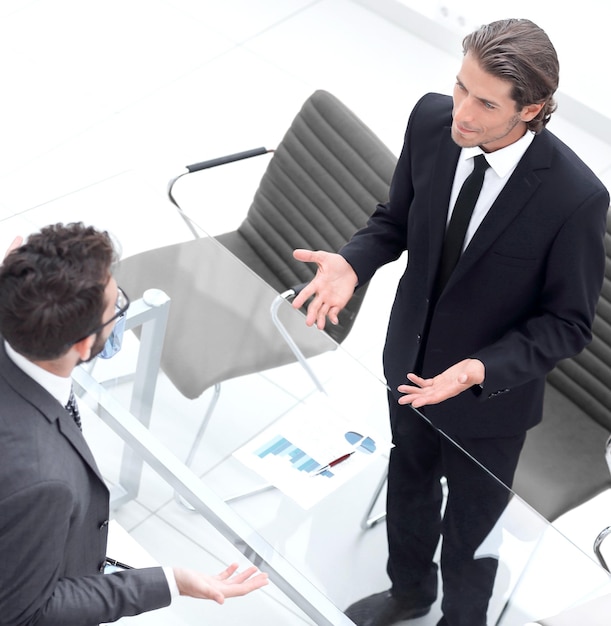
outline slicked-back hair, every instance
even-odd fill
[[[548,122],[557,106],[553,96],[559,85],[559,63],[555,48],[545,32],[530,20],[522,19],[507,19],[493,22],[480,28],[463,39],[463,53],[472,55],[478,62],[484,71],[512,84],[512,99],[516,101],[517,111],[525,106],[544,103],[543,107],[537,116],[527,124],[529,129],[536,133],[541,131]]]
[[[112,265],[116,260],[117,254],[109,234],[79,223],[50,225],[31,235],[23,245],[7,255],[0,267],[0,333],[17,352],[32,360],[50,360],[60,357],[78,340],[91,334],[102,322],[102,316],[105,310],[105,288],[110,278]]]

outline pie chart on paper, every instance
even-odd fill
[[[369,437],[365,436],[353,431],[348,431],[345,435],[346,440],[358,450],[363,453],[370,454],[374,453],[376,449],[375,441]]]

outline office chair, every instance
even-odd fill
[[[385,201],[397,158],[354,113],[327,91],[317,90],[303,105],[270,160],[244,220],[236,230],[214,237],[200,236],[203,232],[181,211],[195,238],[188,241],[143,252],[122,260],[116,274],[123,288],[135,297],[151,287],[161,289],[172,298],[160,367],[180,393],[192,400],[212,386],[215,391],[185,463],[190,465],[213,411],[223,381],[298,361],[332,350],[348,336],[368,286],[360,287],[339,317],[339,325],[327,325],[325,333],[306,327],[302,316],[287,305],[277,303],[279,294],[290,297],[298,285],[308,283],[316,269],[293,259],[292,252],[296,247],[336,251],[366,222],[377,201]],[[169,182],[168,196],[177,205],[171,189],[180,176],[269,152],[263,148],[188,166],[187,171]]]

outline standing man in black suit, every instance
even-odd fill
[[[78,415],[71,415],[66,407],[71,396],[71,374],[74,367],[100,353],[119,315],[126,311],[129,302],[110,273],[116,253],[108,234],[80,224],[58,225],[46,227],[22,244],[17,240],[0,269],[0,623],[15,626],[91,626],[169,605],[175,594],[210,599],[222,603],[225,598],[243,595],[267,583],[267,574],[255,574],[256,567],[237,574],[235,563],[216,577],[180,568],[131,569],[104,575],[110,496],[78,424]]]
[[[441,430],[510,487],[527,430],[541,420],[545,376],[559,360],[577,354],[591,339],[591,326],[604,275],[604,233],[609,194],[585,164],[545,127],[556,107],[553,97],[558,85],[558,61],[554,47],[541,29],[528,20],[503,20],[484,26],[463,39],[464,55],[452,97],[429,93],[417,103],[411,115],[387,203],[378,206],[368,222],[338,254],[297,249],[296,259],[318,264],[318,274],[293,302],[297,309],[313,296],[305,321],[323,328],[326,316],[333,324],[355,288],[367,282],[379,267],[408,251],[408,267],[400,280],[390,318],[384,353],[394,447],[390,456],[387,505],[388,567],[392,588],[356,602],[346,612],[358,626],[385,626],[426,614],[437,595],[437,568],[432,559],[442,534],[443,616],[438,626],[484,626],[497,568],[496,558],[474,558],[475,551],[493,527],[507,503],[506,491],[445,439]],[[483,188],[472,194],[475,206],[461,218],[467,231],[457,234],[453,212],[462,213],[466,203],[457,200],[464,181],[475,168],[474,162],[482,163]],[[446,476],[449,495],[442,519],[440,477]],[[409,408],[422,408],[434,428]],[[454,261],[447,254],[459,239]]]

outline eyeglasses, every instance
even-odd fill
[[[90,334],[97,334],[106,326],[114,321],[118,319],[125,314],[128,309],[130,305],[130,301],[128,297],[125,293],[121,288],[117,286],[118,291],[117,295],[117,299],[115,305],[115,314],[108,320],[92,331]]]
[[[77,343],[82,340],[91,335],[99,333],[103,328],[122,317],[126,312],[130,305],[130,300],[123,290],[119,287],[117,287],[118,291],[115,306],[115,314],[105,322],[91,331],[84,337],[74,342]]]

